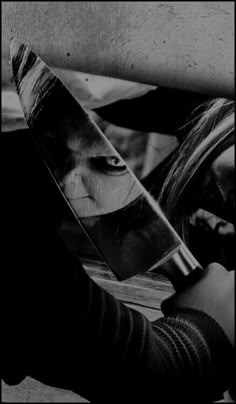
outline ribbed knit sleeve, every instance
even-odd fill
[[[163,317],[152,323],[140,313],[125,306],[91,280],[79,264],[67,251],[61,241],[51,238],[48,247],[44,242],[44,257],[39,258],[38,264],[42,267],[37,287],[42,293],[36,292],[37,298],[31,294],[29,304],[34,302],[34,315],[30,321],[30,332],[24,343],[26,374],[48,385],[68,389],[80,394],[92,402],[120,403],[125,402],[166,402],[177,398],[183,402],[210,402],[221,398],[220,394],[227,389],[230,375],[233,350],[226,336],[217,323],[206,314],[193,310],[181,310],[167,317]],[[51,269],[45,273],[45,266]]]

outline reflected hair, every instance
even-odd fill
[[[206,102],[193,111],[195,117],[185,126],[192,125],[190,131],[186,138],[172,158],[173,163],[170,169],[163,185],[158,199],[165,213],[182,238],[186,241],[186,225],[191,212],[192,205],[188,201],[194,202],[194,195],[189,195],[193,184],[199,178],[199,174],[204,172],[218,155],[226,148],[230,139],[231,143],[234,135],[234,102],[223,98],[218,98]],[[200,107],[204,108],[202,114],[196,114]]]

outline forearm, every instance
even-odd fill
[[[47,253],[55,257],[56,250],[60,252],[60,258],[46,263],[54,266],[55,270],[43,280],[44,291],[37,305],[31,330],[32,340],[28,343],[33,345],[33,356],[27,354],[28,362],[28,375],[50,385],[72,390],[94,402],[120,402],[124,399],[134,402],[157,398],[162,402],[167,399],[180,398],[182,402],[188,402],[191,395],[191,402],[203,399],[208,402],[221,398],[217,394],[226,390],[228,386],[232,353],[232,348],[224,334],[216,323],[203,313],[199,315],[196,311],[182,312],[158,320],[152,324],[141,314],[126,307],[93,282],[65,250],[62,254],[63,245],[51,243]],[[39,320],[42,311],[46,314]],[[50,297],[53,291],[52,302]]]

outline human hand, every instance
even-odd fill
[[[217,321],[217,322],[222,328],[228,337],[233,346],[235,346],[234,317],[234,271],[228,271],[221,265],[216,263],[212,263],[205,269],[201,278],[197,283],[180,292],[175,294],[169,298],[162,302],[161,308],[164,314],[167,314],[174,309],[175,310],[179,308],[190,308],[203,311]]]

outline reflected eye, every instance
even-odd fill
[[[113,157],[106,157],[105,159],[107,164],[113,167],[125,168],[126,166],[123,161],[121,161],[118,157],[114,156],[116,157],[111,156]]]
[[[91,163],[95,169],[99,170],[108,174],[109,175],[121,175],[127,172],[128,172],[126,164],[120,159],[116,156],[104,156],[100,157],[95,157],[91,158]]]

